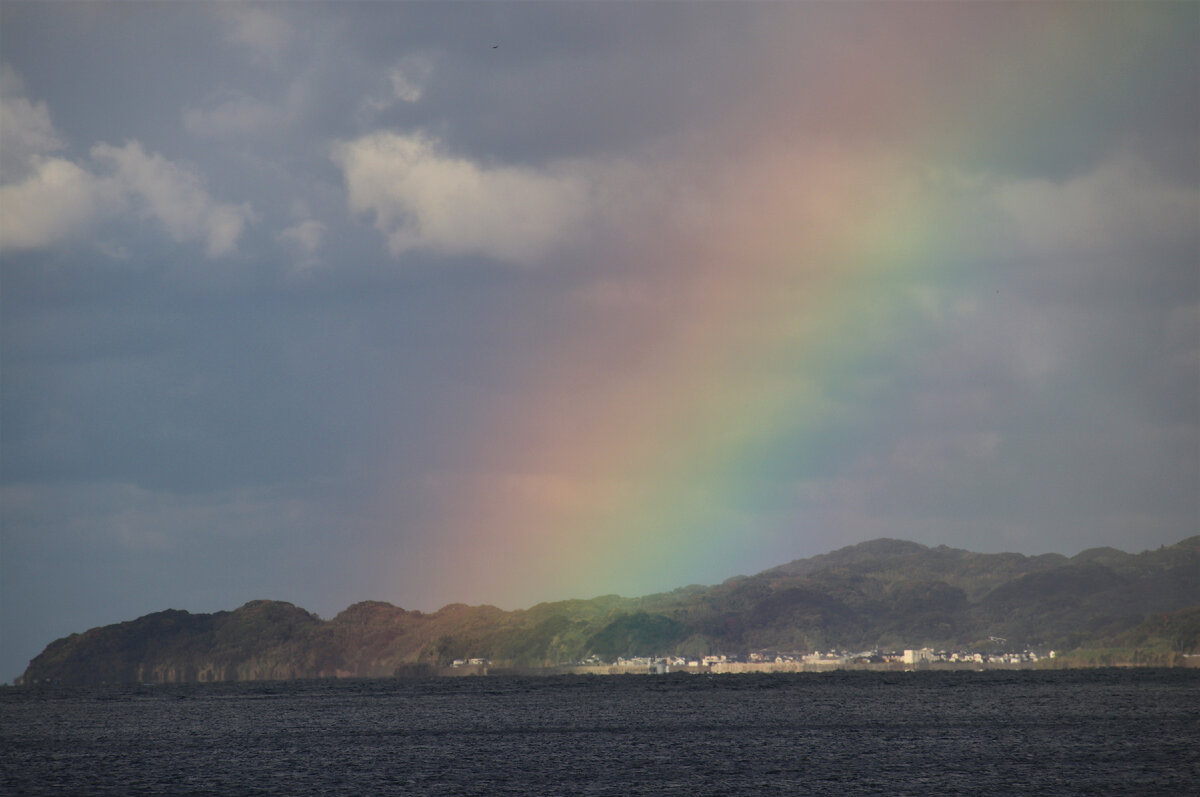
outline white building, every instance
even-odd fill
[[[931,648],[923,648],[921,649],[905,649],[903,653],[903,663],[908,664],[917,664],[925,662],[930,662],[933,660],[934,652]]]

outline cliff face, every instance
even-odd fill
[[[515,612],[453,604],[429,615],[374,601],[355,604],[328,621],[286,602],[254,601],[233,611],[203,614],[169,610],[57,640],[31,662],[24,683],[166,682],[387,676],[425,673],[458,659],[485,658],[503,666],[542,666],[589,656],[739,653],[761,649],[804,652],[813,649],[983,645],[990,636],[1006,637],[1011,647],[1045,646],[1060,649],[1122,645],[1195,653],[1200,646],[1196,607],[1200,607],[1200,536],[1175,545],[1135,555],[1098,548],[1072,557],[979,553],[879,539],[707,588],[693,587],[632,600],[613,596],[546,604]]]

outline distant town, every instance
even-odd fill
[[[650,656],[620,657],[610,662],[596,656],[541,668],[521,668],[520,672],[539,673],[612,675],[625,674],[666,674],[671,673],[718,674],[789,672],[815,672],[835,670],[861,670],[906,671],[930,669],[1029,669],[1048,666],[1057,654],[1052,650],[1041,653],[1030,651],[986,653],[925,648],[894,651],[875,650],[854,652],[838,650],[792,653],[773,651],[752,652],[745,656],[710,655],[696,658],[676,656]],[[508,669],[493,669],[491,660],[480,658],[454,660],[445,675],[467,675],[512,672]]]

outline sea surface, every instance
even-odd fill
[[[1032,671],[625,676],[485,677],[430,680],[365,680],[26,689],[0,688],[0,794],[468,795],[1141,794],[1195,794],[1200,780],[1200,671],[1191,670]]]

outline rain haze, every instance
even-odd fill
[[[169,608],[209,613],[260,598],[287,600],[326,617],[368,598],[429,612],[453,601],[521,609],[543,601],[709,584],[881,536],[984,552],[1067,553],[1105,545],[1135,553],[1195,535],[1200,524],[1200,13],[1195,3],[347,3],[5,3],[0,24],[0,677],[12,679],[54,638]]]

